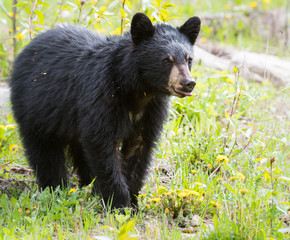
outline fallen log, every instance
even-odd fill
[[[198,46],[195,46],[195,60],[201,60],[205,66],[211,67],[216,69],[232,71],[233,67],[236,66],[238,67],[240,72],[240,76],[248,80],[253,80],[262,83],[266,79],[272,82],[273,85],[278,88],[290,82],[290,61],[283,60],[276,56],[266,54],[262,54],[244,51],[240,51],[233,49],[218,49],[213,47],[206,50]]]

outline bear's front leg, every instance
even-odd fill
[[[131,206],[131,202],[130,197],[128,186],[125,178],[122,174],[121,155],[117,147],[111,146],[100,146],[86,142],[83,146],[83,148],[87,164],[91,171],[92,179],[96,178],[94,184],[94,190],[101,193],[104,200],[107,205],[112,209],[117,208],[121,209]]]
[[[136,134],[131,135],[128,139],[124,141],[122,149],[122,153],[124,158],[123,163],[124,172],[126,173],[126,177],[129,187],[130,194],[131,200],[131,204],[133,208],[138,209],[138,203],[137,199],[139,192],[143,186],[143,182],[147,172],[151,158],[153,146],[153,141],[146,141],[143,137],[141,133],[140,134],[134,133]]]

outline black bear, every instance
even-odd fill
[[[65,155],[68,148],[80,180],[80,186],[87,185],[95,178],[94,190],[102,195],[105,202],[111,201],[112,208],[137,207],[137,195],[141,188],[155,146],[167,116],[170,95],[181,97],[190,96],[195,84],[190,73],[193,57],[193,46],[200,30],[200,19],[196,17],[189,18],[181,27],[175,28],[165,24],[152,25],[150,20],[144,13],[138,13],[133,16],[130,31],[121,36],[105,36],[77,26],[60,26],[39,35],[28,44],[15,60],[11,77],[11,99],[13,111],[19,127],[28,160],[34,170],[41,188],[67,185],[67,174],[65,164]]]

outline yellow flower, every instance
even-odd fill
[[[169,213],[169,209],[167,207],[164,212],[167,213]]]
[[[242,173],[237,173],[237,178],[238,178],[242,181],[244,181],[245,177]]]
[[[9,16],[12,17],[13,17],[13,12],[9,12]]]
[[[178,194],[178,197],[184,198],[190,196],[190,193],[184,190]]]
[[[13,38],[20,40],[24,38],[26,36],[23,34],[18,34]]]
[[[16,153],[18,150],[18,148],[16,144],[13,144],[9,146],[9,150],[14,153]]]
[[[238,178],[235,176],[233,177],[232,177],[228,180],[230,181],[234,181]]]
[[[0,129],[5,130],[6,130],[6,127],[4,125],[0,125]]]
[[[147,203],[146,207],[149,211],[151,208]]]
[[[200,196],[198,195],[201,195],[197,192],[193,190],[191,190],[189,191],[190,195]]]
[[[226,78],[226,82],[232,84],[234,84],[234,80],[230,78]]]
[[[256,3],[258,2],[251,2],[250,5],[251,8],[256,8],[258,4]]]
[[[68,194],[70,194],[77,191],[76,190],[75,188],[71,188]]]
[[[231,15],[227,14],[225,17],[226,20],[230,20],[232,18]]]
[[[15,125],[9,125],[8,124],[7,129],[15,129]]]
[[[217,162],[220,163],[228,163],[229,161],[229,160],[226,156],[222,155],[218,155],[216,159]]]
[[[163,194],[166,195],[169,196],[167,195],[172,195],[176,193],[174,190],[172,190],[166,193]]]
[[[54,226],[56,228],[58,228],[59,227],[57,223],[55,223]]]
[[[139,194],[138,198],[139,197],[142,198],[147,196],[147,194]]]
[[[213,168],[211,164],[207,164],[207,168],[212,169]]]
[[[27,216],[28,215],[30,214],[30,210],[27,209],[25,212]]]
[[[216,202],[212,201],[210,203],[214,206],[220,209],[222,208],[222,205]]]
[[[188,197],[192,195],[198,196],[201,195],[197,192],[193,190],[186,189],[182,190],[179,194],[178,192],[178,197],[182,197],[183,198]]]
[[[22,212],[22,208],[19,208],[18,210],[21,214]]]
[[[201,42],[204,43],[207,41],[206,37],[201,37]]]
[[[102,12],[102,13],[106,11],[107,9],[107,7],[105,6],[101,6],[100,8],[100,12]]]
[[[157,203],[162,199],[158,198],[153,198],[149,200],[149,202],[156,203]]]
[[[240,193],[243,194],[245,194],[249,191],[246,189],[240,189]]]
[[[222,181],[222,179],[223,178],[219,177],[218,176],[217,181]]]
[[[195,182],[195,185],[199,187],[203,185],[201,182]]]
[[[198,172],[196,170],[192,170],[191,172],[192,174],[196,174]]]

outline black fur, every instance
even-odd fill
[[[19,126],[28,159],[36,174],[39,184],[43,188],[61,185],[65,186],[67,181],[64,150],[68,145],[80,179],[80,185],[87,185],[96,177],[94,185],[96,191],[100,192],[106,202],[113,196],[112,207],[117,208],[137,206],[137,196],[142,186],[145,174],[149,165],[153,149],[162,129],[163,122],[166,120],[170,93],[167,89],[169,75],[172,65],[161,62],[169,54],[175,58],[176,63],[184,63],[186,54],[192,53],[192,45],[187,36],[171,26],[162,24],[153,26],[146,15],[139,13],[134,16],[131,31],[121,36],[104,36],[76,26],[70,26],[58,27],[41,34],[30,42],[15,61],[11,79],[11,98],[14,114]]]

